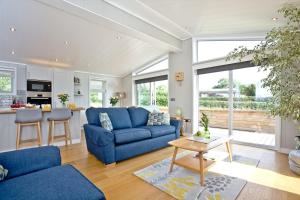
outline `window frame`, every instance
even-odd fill
[[[89,83],[88,98],[88,104],[90,108],[91,106],[91,104],[90,95],[92,91],[99,92],[103,93],[102,94],[102,107],[105,107],[106,103],[106,80],[100,79],[102,78],[94,77],[89,77]],[[100,89],[91,89],[91,81],[101,81],[103,85],[104,86]]]
[[[16,95],[17,93],[17,72],[16,68],[12,67],[10,67],[0,66],[0,74],[2,71],[2,73],[6,72],[7,73],[11,73],[11,88],[12,88],[10,92],[5,92],[0,90],[0,95]]]

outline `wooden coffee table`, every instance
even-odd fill
[[[210,165],[214,162],[213,161],[204,159],[203,154],[208,152],[208,151],[221,145],[225,144],[227,150],[229,155],[230,161],[232,161],[232,156],[230,142],[230,137],[222,137],[207,144],[195,141],[188,140],[187,138],[181,138],[167,143],[175,147],[169,173],[170,172],[171,173],[173,169],[174,164],[197,172],[200,174],[200,182],[201,186],[204,186],[204,172],[208,167]],[[176,156],[179,148],[182,149],[193,151],[199,153],[196,157],[192,154],[176,159]]]

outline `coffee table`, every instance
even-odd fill
[[[225,145],[228,153],[229,155],[230,163],[232,160],[232,154],[230,142],[230,137],[222,137],[207,144],[200,142],[189,140],[186,138],[181,138],[167,143],[175,147],[169,173],[170,172],[171,173],[173,169],[174,164],[197,172],[200,174],[200,182],[201,186],[204,186],[204,171],[215,161],[204,159],[203,155],[208,152],[208,151],[221,145]],[[178,149],[183,149],[193,151],[198,153],[197,157],[192,154],[187,155],[178,159],[176,159],[176,154],[177,156]]]

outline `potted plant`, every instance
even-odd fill
[[[272,94],[272,98],[271,102],[270,111],[273,116],[280,116],[284,118],[291,118],[298,124],[300,120],[300,57],[300,8],[292,6],[286,6],[277,11],[285,17],[286,24],[282,26],[274,28],[266,34],[265,41],[263,41],[252,49],[247,48],[242,46],[235,49],[227,56],[227,60],[238,59],[239,61],[243,58],[249,55],[253,55],[252,63],[260,67],[260,70],[269,72],[267,77],[263,81],[263,87],[268,88]]]
[[[210,133],[208,129],[209,124],[209,120],[206,114],[204,113],[202,113],[202,115],[200,123],[203,127],[203,131],[198,131],[195,135],[195,136],[202,137],[209,139],[210,137]]]
[[[61,104],[62,104],[63,107],[66,107],[66,102],[69,101],[69,95],[67,94],[58,94],[58,99],[59,99]]]
[[[113,107],[119,102],[119,98],[116,96],[114,96],[110,98],[110,103]]]

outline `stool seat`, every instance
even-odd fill
[[[16,117],[15,122],[17,126],[16,146],[16,149],[20,149],[19,148],[22,143],[26,143],[34,141],[36,141],[40,147],[42,142],[41,133],[41,123],[40,123],[42,120],[42,111],[39,109],[21,109],[16,111]],[[37,129],[37,138],[30,140],[22,140],[21,133],[22,135],[22,127],[25,126],[35,126]]]
[[[47,119],[49,121],[60,121],[69,120],[71,118],[72,114],[71,110],[67,108],[54,108],[53,110],[52,108],[50,115]]]
[[[34,123],[40,121],[42,121],[42,111],[39,109],[20,109],[16,111],[16,118],[15,123]]]

